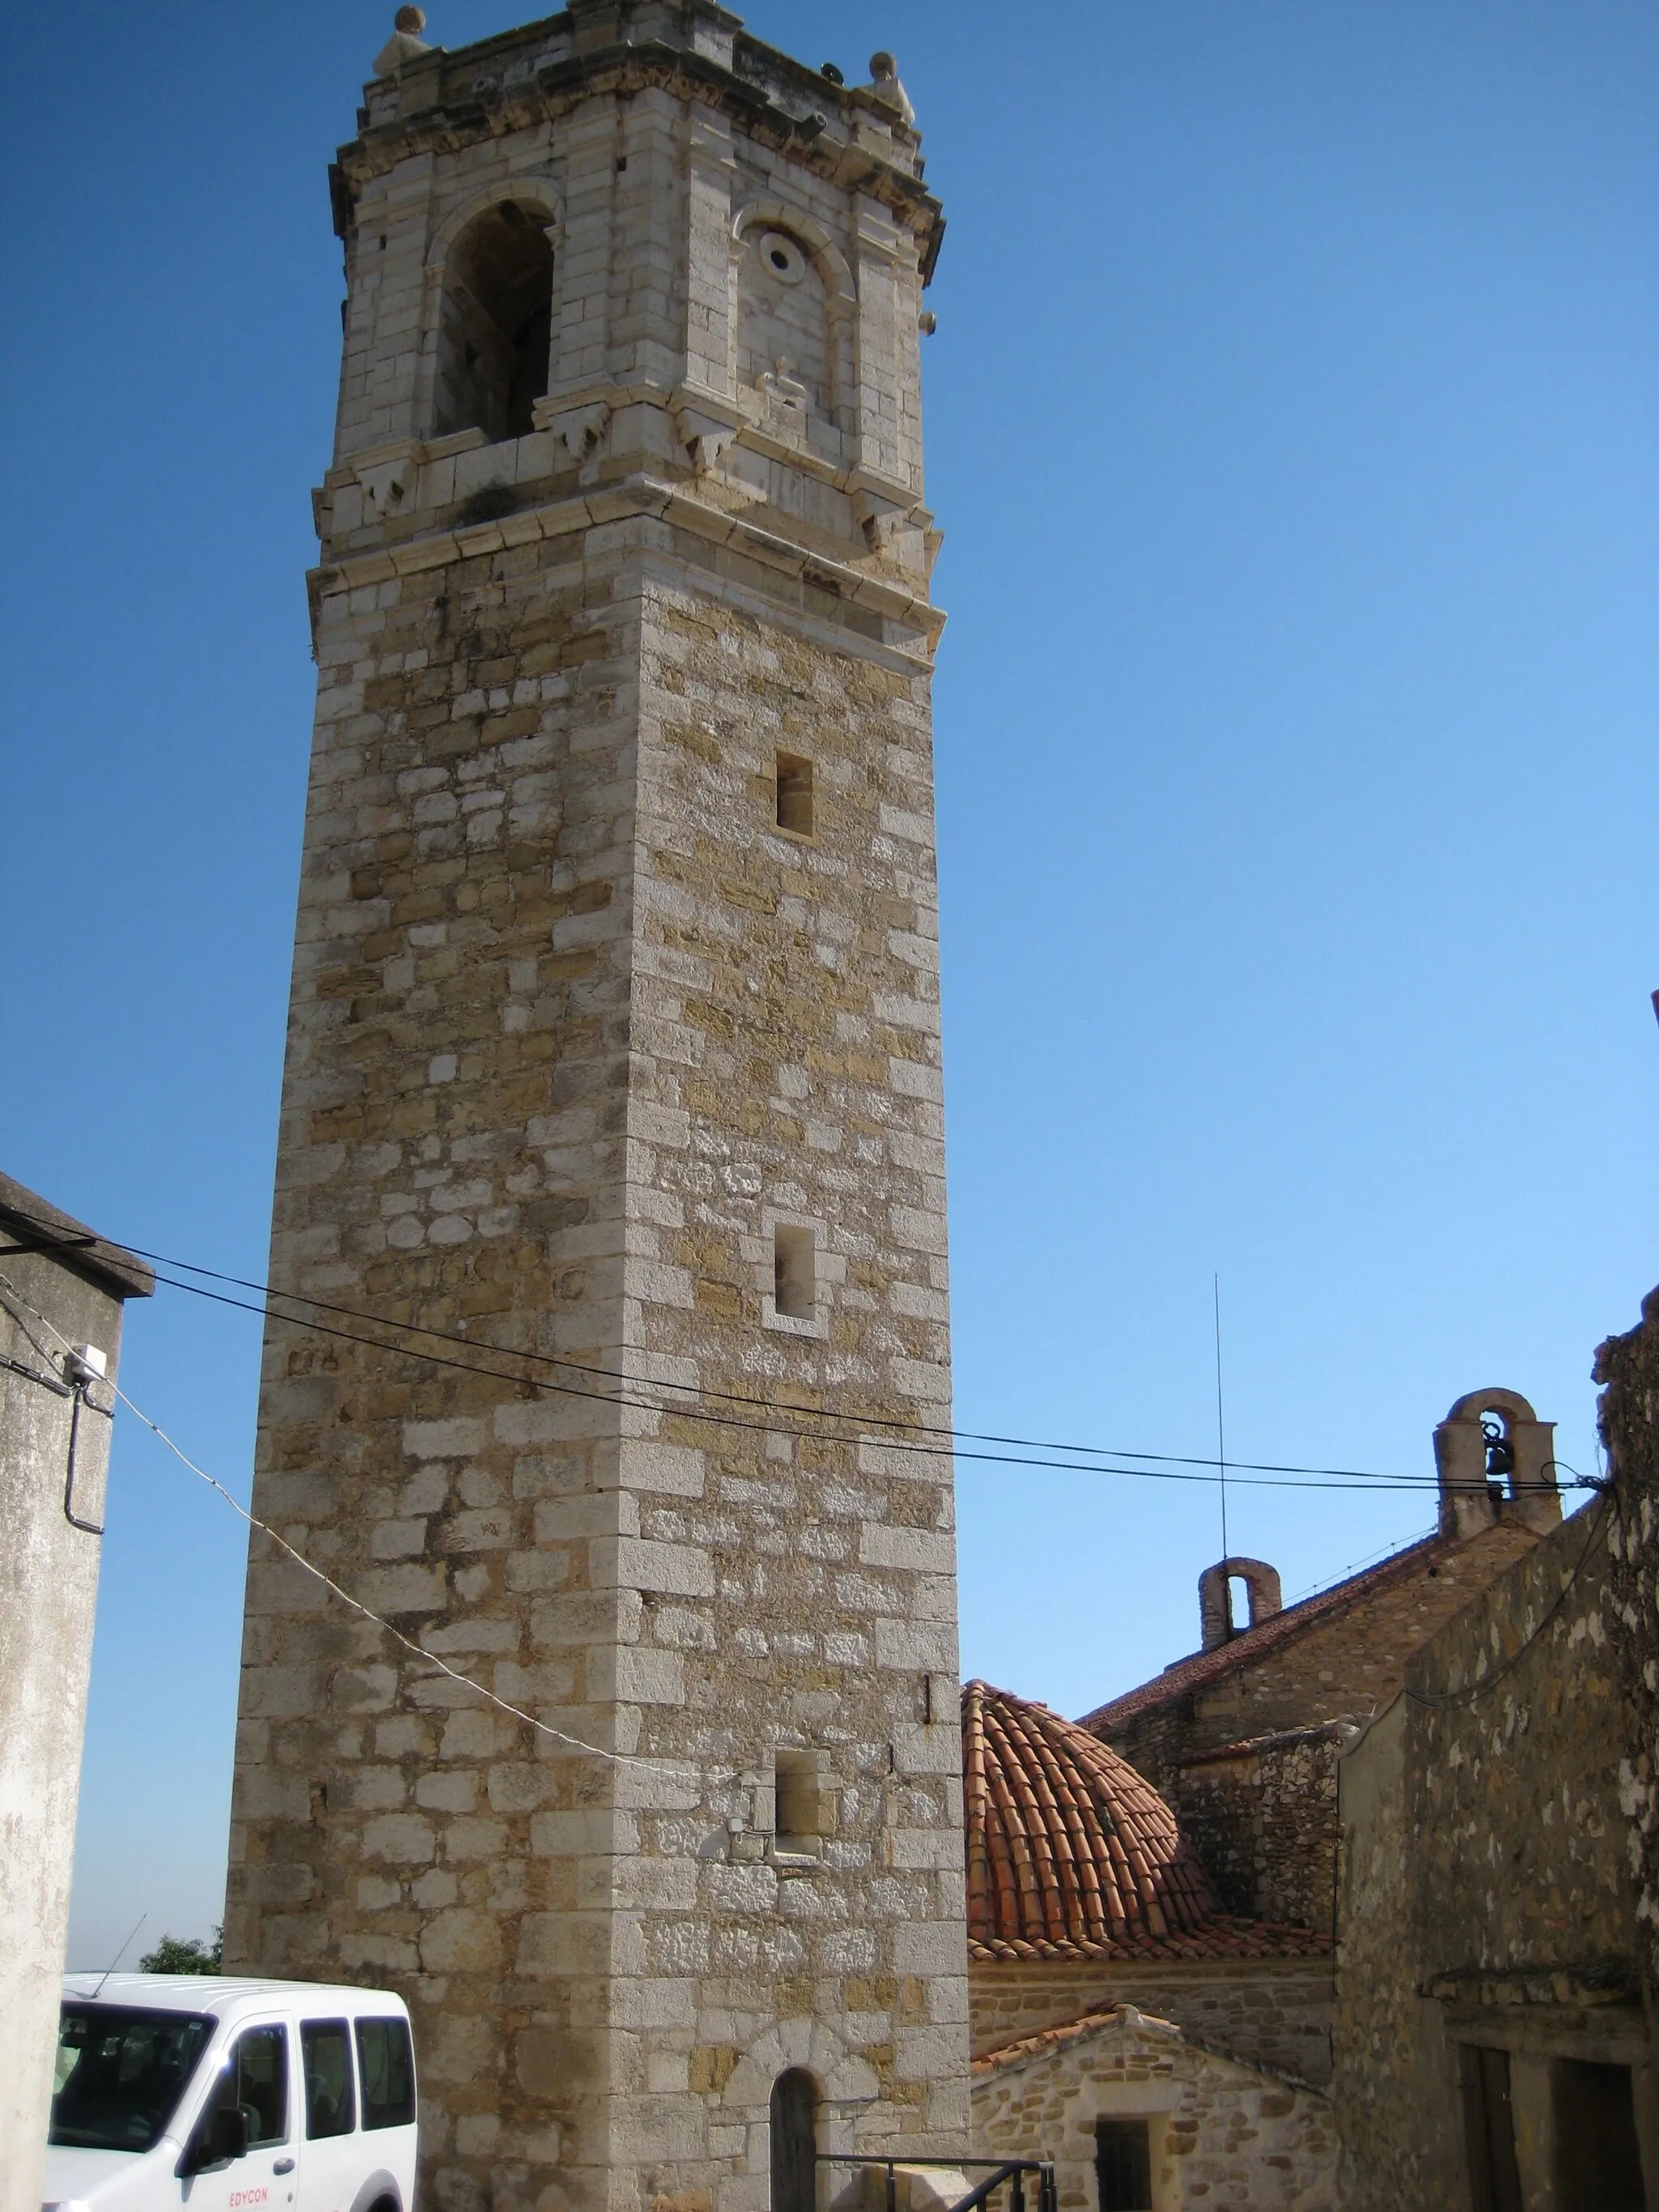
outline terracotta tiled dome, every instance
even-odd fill
[[[1139,1774],[1096,1738],[1046,1708],[973,1680],[963,1691],[969,1939],[981,1956],[1030,1957],[1133,1953],[1171,1954],[1237,1948],[1237,1923],[1224,1918],[1209,1879],[1164,1800]]]

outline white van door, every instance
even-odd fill
[[[286,2021],[250,2022],[237,2032],[223,2068],[185,2146],[182,2199],[189,2212],[289,2212],[297,2192],[300,2136],[296,2121],[291,2034]]]
[[[304,2136],[301,2182],[295,2212],[349,2212],[358,2190],[374,2165],[359,2124],[350,2020],[343,2015],[313,2018],[301,2015],[298,2026],[301,2075],[295,2100]]]

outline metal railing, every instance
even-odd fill
[[[869,2154],[816,2154],[817,2162],[868,2168],[885,2167],[884,2212],[897,2212],[896,2174],[899,2168],[921,2167],[957,2172],[975,2168],[988,2169],[987,2177],[951,2208],[949,2212],[981,2212],[994,2191],[1007,2183],[1011,2191],[1006,2212],[1026,2212],[1025,2175],[1036,2176],[1036,2212],[1058,2212],[1054,2164],[1050,2161],[1017,2158],[1000,2160],[875,2155]]]

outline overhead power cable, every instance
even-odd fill
[[[704,1790],[716,1783],[737,1779],[736,1771],[717,1771],[703,1778],[679,1766],[596,1745],[556,1727],[502,1698],[422,1645],[348,1591],[268,1523],[243,1506],[228,1487],[190,1457],[171,1435],[114,1384],[109,1385],[113,1397],[148,1429],[194,1474],[227,1502],[249,1528],[259,1533],[335,1597],[413,1656],[506,1715],[567,1747],[618,1765],[639,1768],[665,1777],[683,1790],[696,1780]],[[10,1294],[0,1301],[21,1328],[27,1328],[12,1301],[26,1309],[72,1355],[73,1347],[52,1321],[25,1298],[9,1278],[0,1273],[0,1290]]]
[[[854,1443],[916,1457],[1170,1482],[1213,1484],[1220,1479],[1208,1461],[1177,1462],[1172,1455],[1159,1465],[1115,1466],[911,1441],[902,1436],[851,1438],[794,1425],[802,1418],[818,1419],[813,1409],[779,1405],[767,1420],[751,1420],[731,1413],[633,1395],[623,1389],[600,1390],[399,1344],[313,1319],[299,1321],[260,1304],[158,1274],[158,1283],[252,1315],[273,1317],[323,1335],[445,1370],[483,1376],[549,1395],[575,1398],[737,1431],[787,1436],[805,1442]],[[1308,1470],[1293,1477],[1236,1474],[1239,1462],[1230,1461],[1228,1479],[1237,1486],[1300,1491],[1425,1492],[1438,1488],[1437,1479],[1346,1474],[1340,1470]],[[536,1362],[538,1355],[474,1346],[501,1358]],[[684,1388],[647,1379],[631,1379],[634,1389]],[[404,1324],[380,1321],[373,1325],[394,1331]],[[858,1424],[857,1415],[831,1415],[845,1423]],[[921,1429],[921,1435],[950,1435],[950,1431]]]
[[[861,1410],[803,1406],[665,1376],[631,1374],[538,1351],[480,1344],[471,1336],[289,1291],[127,1243],[124,1248],[156,1265],[255,1293],[263,1303],[258,1306],[174,1276],[157,1275],[161,1285],[218,1304],[436,1365],[511,1381],[542,1390],[656,1413],[671,1413],[713,1425],[817,1441],[836,1441],[835,1429],[794,1425],[807,1423],[896,1431],[892,1439],[866,1436],[857,1441],[917,1455],[1060,1472],[1134,1474],[1148,1479],[1213,1482],[1221,1479],[1223,1462],[1216,1457],[1063,1443],[963,1430]],[[1256,1487],[1433,1492],[1440,1487],[1437,1476],[1401,1476],[1356,1468],[1244,1462],[1228,1456],[1224,1471],[1235,1480]],[[276,1309],[298,1307],[387,1331],[465,1348],[475,1358],[459,1361]],[[596,1390],[478,1364],[479,1352],[617,1387]],[[755,1422],[674,1401],[681,1399],[753,1409],[768,1416]],[[669,1403],[626,1395],[640,1389],[672,1394]],[[1089,1462],[1135,1462],[1128,1466],[1090,1466]],[[1249,1483],[1247,1475],[1290,1479]],[[1067,1454],[1075,1457],[1031,1457],[1031,1454]],[[1005,1447],[995,1451],[965,1448],[981,1445]]]

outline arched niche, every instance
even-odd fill
[[[778,198],[750,201],[732,220],[730,273],[730,376],[732,391],[750,403],[773,428],[811,442],[815,430],[851,436],[855,428],[854,375],[857,295],[848,263],[822,224]]]
[[[562,235],[562,218],[556,196],[538,180],[526,179],[498,186],[452,216],[438,233],[428,265],[425,419],[429,436],[442,437],[477,428],[491,442],[523,436],[532,429],[535,403],[545,394],[550,383],[556,247]]]

